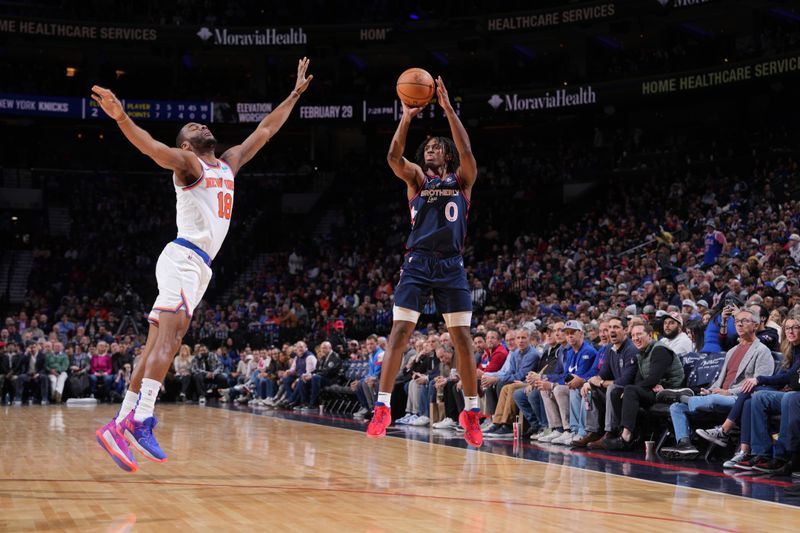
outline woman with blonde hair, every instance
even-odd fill
[[[174,358],[173,365],[176,379],[180,382],[181,390],[179,397],[179,401],[183,402],[186,401],[188,389],[191,383],[191,369],[193,357],[189,345],[183,344],[179,349],[178,355]]]

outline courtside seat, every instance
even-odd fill
[[[357,404],[357,398],[355,394],[350,388],[349,384],[353,381],[359,380],[368,374],[369,366],[368,361],[360,361],[344,360],[342,366],[339,383],[324,388],[322,392],[322,397],[321,401],[325,406],[325,410],[331,412],[350,412]]]
[[[712,353],[700,353],[692,352],[685,354],[681,357],[684,369],[684,381],[679,388],[690,388],[697,394],[704,387],[711,384],[718,376],[724,363],[726,352]],[[656,451],[660,450],[672,432],[672,426],[670,418],[670,403],[657,402],[646,411],[646,420],[651,429],[652,435],[659,434],[656,445]],[[689,415],[694,427],[705,427],[718,424],[724,421],[724,415],[713,413],[697,413]],[[706,458],[710,455],[715,447],[712,443],[706,453]]]

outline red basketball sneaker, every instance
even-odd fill
[[[465,429],[464,439],[471,446],[479,447],[482,445],[483,437],[480,425],[480,413],[476,411],[471,411],[463,410],[459,416],[459,425]]]
[[[391,414],[391,409],[384,405],[375,405],[373,417],[368,426],[367,431],[367,436],[371,438],[379,438],[385,436],[386,432],[386,428],[392,423]]]

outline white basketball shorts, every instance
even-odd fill
[[[148,316],[148,320],[157,326],[161,312],[173,313],[184,312],[190,318],[205,293],[212,276],[212,270],[195,251],[170,241],[165,247],[160,255],[156,265],[156,275],[159,292],[152,309]]]

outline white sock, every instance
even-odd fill
[[[117,424],[120,424],[129,413],[136,407],[139,397],[139,393],[135,393],[129,390],[126,393],[118,414],[116,418]]]
[[[479,400],[478,396],[464,396],[465,402],[465,411],[480,411],[479,404]]]
[[[379,392],[378,395],[377,401],[376,403],[385,405],[387,407],[391,407],[391,393],[389,392]]]
[[[138,423],[154,415],[153,414],[154,408],[157,396],[161,386],[160,382],[147,378],[143,378],[140,390],[141,393],[139,400],[135,410],[134,418]]]

